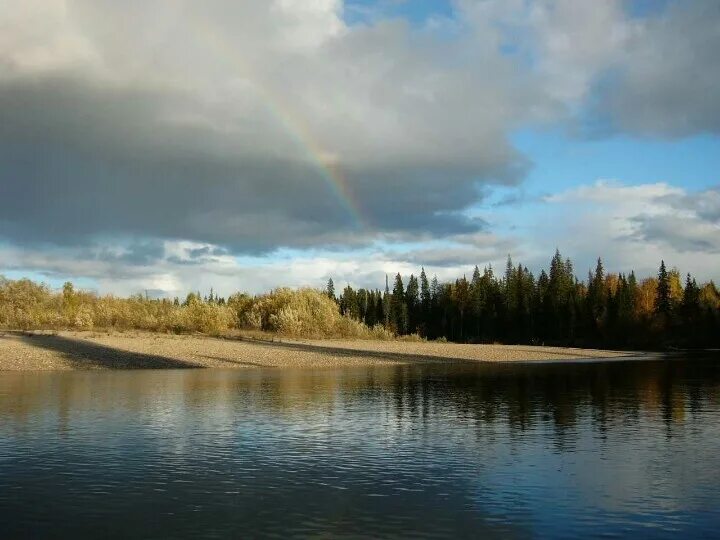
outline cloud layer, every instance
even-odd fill
[[[487,185],[520,185],[531,163],[507,139],[514,129],[531,125],[562,125],[577,133],[624,133],[668,138],[720,130],[720,102],[713,96],[720,83],[720,7],[713,1],[670,2],[665,8],[637,16],[631,2],[558,0],[456,0],[452,16],[436,17],[422,25],[378,13],[359,24],[348,24],[341,0],[282,0],[237,3],[229,0],[158,2],[95,0],[0,0],[0,241],[6,245],[0,268],[24,268],[58,275],[113,276],[137,283],[154,280],[169,290],[187,284],[190,265],[220,274],[236,265],[235,256],[257,256],[288,248],[309,254],[316,249],[393,254],[391,259],[446,268],[483,257],[489,260],[524,240],[496,234],[488,220],[471,218],[467,209],[481,201]],[[717,254],[715,190],[704,194],[675,193],[667,216],[634,216],[634,237]],[[676,221],[692,219],[679,238]],[[65,263],[88,260],[87,266]]]
[[[211,242],[242,252],[366,240],[372,234],[388,232],[439,235],[470,230],[475,226],[457,212],[477,197],[475,182],[519,182],[525,163],[505,139],[506,129],[522,117],[531,102],[512,63],[495,53],[464,59],[462,45],[396,21],[352,29],[343,23],[339,2],[259,2],[255,3],[209,2],[199,9],[196,2],[156,3],[74,1],[53,3],[49,10],[24,6],[27,16],[11,25],[0,52],[0,137],[3,229],[15,242],[82,243],[96,236],[133,235]]]

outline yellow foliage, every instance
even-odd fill
[[[136,296],[126,299],[109,296],[100,297],[91,293],[76,291],[68,282],[61,293],[55,293],[46,286],[36,284],[28,280],[13,281],[0,279],[0,327],[24,330],[70,328],[86,330],[94,328],[136,329],[152,331],[161,331],[219,333],[237,327],[237,319],[234,311],[227,306],[205,303],[196,303],[186,306],[176,306],[166,300],[147,300]]]
[[[701,287],[699,296],[701,305],[702,306],[707,309],[720,309],[720,294],[712,281],[711,283],[706,284]]]
[[[225,304],[204,302],[193,294],[184,305],[176,305],[167,300],[149,300],[139,296],[121,298],[78,291],[70,283],[66,283],[61,292],[53,292],[47,286],[27,280],[10,281],[0,278],[0,327],[23,330],[72,328],[86,330],[97,328],[132,329],[163,332],[200,332],[208,334],[218,334],[237,328],[267,331],[291,337],[316,338],[336,337],[340,338],[393,339],[393,334],[381,325],[370,328],[358,321],[340,314],[337,304],[322,291],[306,288],[295,290],[284,287],[255,297],[239,293],[231,296]]]
[[[657,293],[657,279],[653,278],[646,278],[639,285],[637,293],[637,314],[641,316],[647,317],[651,316],[654,311],[655,300]]]
[[[340,314],[336,303],[322,291],[306,288],[295,290],[287,288],[279,288],[267,294],[255,297],[249,304],[244,298],[241,302],[233,302],[233,305],[242,305],[241,324],[246,328],[273,332],[290,337],[319,338],[336,337],[341,338],[388,339],[394,336],[381,325],[369,329],[365,324]]]

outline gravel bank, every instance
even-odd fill
[[[428,342],[323,340],[319,341],[259,341],[236,338],[215,338],[203,336],[184,336],[130,332],[126,333],[65,332],[53,333],[0,332],[0,369],[17,371],[44,370],[157,368],[247,368],[270,367],[323,367],[373,365],[461,360],[482,361],[510,361],[612,358],[629,355],[622,352],[566,348],[494,345],[472,345]]]

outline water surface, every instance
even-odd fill
[[[179,370],[0,374],[0,534],[1,538],[66,537],[200,538],[264,536],[363,537],[465,537],[534,538],[621,536],[660,538],[718,537],[720,528],[720,359],[698,357],[644,362],[420,365],[321,370]]]

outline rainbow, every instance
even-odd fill
[[[314,166],[334,197],[343,208],[351,219],[354,228],[362,228],[364,224],[359,206],[339,163],[322,148],[302,118],[293,111],[291,107],[281,100],[279,96],[270,91],[269,86],[257,84],[258,78],[253,78],[251,82],[265,105],[267,110],[278,122],[283,128],[286,134],[292,138]]]
[[[261,100],[267,111],[278,123],[313,165],[333,196],[350,218],[353,228],[358,229],[365,227],[360,206],[337,160],[324,150],[302,117],[276,93],[272,91],[270,85],[263,84],[260,77],[254,76],[251,69],[237,54],[234,49],[222,41],[217,32],[210,28],[201,24],[196,27],[204,38],[227,63],[245,76]]]

